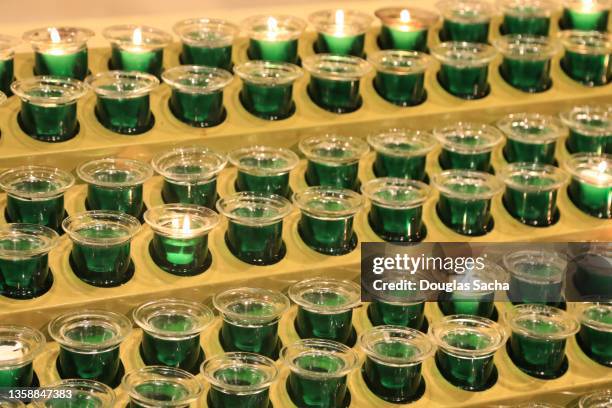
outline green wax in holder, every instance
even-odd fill
[[[148,95],[140,97],[122,99],[98,97],[96,105],[96,115],[101,124],[112,131],[123,134],[138,134],[148,131],[153,125],[153,116],[150,109],[150,97]]]
[[[434,135],[442,146],[438,160],[441,167],[445,170],[473,170],[483,172],[492,172],[491,161],[492,152],[495,148],[503,139],[503,135],[495,128],[488,125],[471,122],[460,122],[434,129]]]
[[[241,92],[240,97],[243,105],[250,113],[267,120],[279,120],[287,118],[293,114],[295,110],[293,99],[293,87],[291,84],[282,86],[268,86],[256,84],[245,83]]]
[[[37,355],[43,350],[45,343],[45,336],[38,330],[26,327],[14,325],[0,325],[0,347],[2,350],[2,358],[0,361],[0,387],[5,388],[17,388],[36,386],[40,385],[34,382],[35,376],[32,362]]]
[[[513,304],[536,304],[559,305],[563,300],[563,291],[564,275],[568,269],[567,262],[559,253],[554,252],[531,250],[509,252],[503,257],[504,267],[510,274],[508,297]]]
[[[260,40],[250,39],[247,54],[250,60],[259,60],[275,62],[282,62],[296,64],[298,61],[298,40],[296,39],[282,41],[280,40]]]
[[[217,200],[217,178],[201,182],[189,183],[174,182],[165,178],[162,188],[162,196],[165,203],[173,203],[194,204],[213,209]],[[194,169],[194,173],[199,173],[200,169]],[[185,174],[188,174],[189,169],[185,167]]]
[[[605,105],[586,105],[578,106],[560,113],[561,120],[569,129],[569,136],[566,142],[566,147],[570,153],[594,153],[599,155],[604,154],[612,154],[612,106],[603,104]]]
[[[206,262],[209,255],[208,250],[208,240],[207,236],[188,238],[174,238],[155,234],[151,243],[151,250],[152,256],[157,265],[163,269],[177,275],[188,276],[201,273],[203,266]]]
[[[426,160],[426,156],[405,157],[390,155],[378,152],[374,164],[374,172],[377,177],[392,177],[405,178],[422,181],[424,180],[426,175],[425,170]],[[406,151],[412,150],[408,145]]]
[[[143,197],[143,185],[138,185],[131,187],[123,187],[117,188],[88,184],[87,195],[87,209],[92,210],[108,210],[119,211],[134,216],[139,217],[144,209]],[[128,179],[129,175],[126,173],[117,172],[112,177],[114,181],[120,182]]]
[[[284,255],[284,244],[282,240],[282,221],[277,222],[270,225],[256,226],[247,225],[236,222],[229,221],[226,237],[226,241],[232,253],[239,259],[245,262],[257,265],[266,265],[273,264],[281,260]],[[248,217],[250,212],[246,211],[237,211],[236,215]]]
[[[181,38],[181,53],[179,57],[179,61],[181,65],[192,65],[212,67],[231,71],[232,67],[232,44],[239,30],[237,26],[225,20],[210,18],[189,18],[180,21],[173,26],[173,31]]]
[[[84,353],[70,350],[60,347],[58,358],[58,362],[59,374],[61,378],[80,378],[98,381],[110,386],[116,383],[120,365],[119,352],[119,346],[111,350],[97,353]],[[111,332],[105,331],[101,328],[91,329],[89,333],[80,335],[82,341],[93,344],[104,340],[106,336],[110,336]]]
[[[373,300],[368,308],[368,315],[373,326],[388,325],[400,326],[412,328],[417,330],[421,329],[425,320],[424,312],[425,304],[424,302],[409,303],[404,305],[400,304],[390,303],[380,300]]]
[[[14,59],[15,58],[11,57],[7,59],[0,60],[0,91],[4,93],[7,96],[11,96],[12,94],[10,85],[14,80]]]
[[[29,387],[33,385],[34,372],[32,362],[16,367],[0,368],[0,387],[14,388],[19,387]]]
[[[237,191],[247,191],[266,192],[287,197],[289,193],[289,173],[277,175],[263,176],[250,174],[242,171],[237,171],[236,184]]]
[[[449,294],[447,291],[442,293],[438,301],[439,306],[444,315],[469,315],[478,316],[490,319],[493,315],[494,311],[494,292],[476,293],[457,291],[457,293]]]
[[[269,357],[273,356],[277,349],[279,344],[278,335],[278,323],[276,322],[266,325],[256,327],[252,326],[243,326],[228,322],[224,322],[221,331],[220,337],[222,346],[225,351],[240,351],[257,353]]]
[[[600,156],[595,154],[590,153],[572,155],[566,164],[572,177],[568,189],[568,194],[573,203],[582,211],[592,216],[605,219],[612,218],[612,174],[611,156],[606,154]]]
[[[192,126],[199,127],[211,127],[222,123],[225,118],[226,114],[223,104],[223,92],[216,92],[208,94],[197,94],[177,91],[173,89],[170,99],[170,104],[173,114],[182,121]]]
[[[340,55],[350,55],[359,57],[363,57],[364,53],[365,34],[351,35],[338,35],[323,33],[318,33],[316,41],[314,45],[315,52],[320,53],[326,53]]]
[[[406,31],[383,25],[378,38],[378,42],[381,49],[386,50],[394,50],[417,51],[425,52],[427,49],[427,44],[428,30],[424,29],[422,30]]]
[[[509,14],[504,14],[502,24],[500,27],[501,34],[520,34],[524,35],[549,36],[551,16],[526,15],[525,16]]]
[[[334,113],[349,113],[358,110],[362,104],[362,99],[359,92],[360,80],[339,80],[320,78],[312,76],[308,88],[308,92],[312,100],[320,107]]]
[[[172,340],[166,340],[162,338],[156,338],[144,332],[141,346],[145,364],[150,365],[156,365],[158,364],[168,366],[177,367],[193,373],[197,371],[197,363],[202,357],[202,353],[200,345],[200,336],[195,336],[188,339],[176,341]],[[178,330],[188,327],[189,323],[181,322],[177,320],[174,324]]]
[[[320,163],[309,160],[307,166],[305,177],[309,186],[326,186],[340,188],[346,188],[354,190],[358,189],[358,169],[359,163],[337,164]]]
[[[46,75],[51,76],[73,78],[83,80],[88,74],[88,52],[86,47],[78,51],[69,53],[63,53],[45,52],[39,51],[34,53],[34,75]]]
[[[255,393],[249,394],[233,393],[225,392],[215,387],[211,387],[208,394],[208,400],[211,408],[223,408],[227,407],[246,408],[269,408],[270,403],[269,390],[265,389]],[[252,367],[247,365],[243,366],[235,366],[219,369],[214,374],[217,378],[221,378],[225,381],[232,385],[247,386],[255,386],[264,381],[264,374],[252,369]]]
[[[331,54],[338,55],[346,55],[360,57],[364,57],[364,47],[366,34],[370,27],[373,19],[371,15],[354,10],[338,9],[323,10],[310,14],[308,18],[317,33],[317,37],[313,45],[315,53]]]
[[[550,77],[551,60],[523,60],[506,57],[503,61],[500,67],[500,71],[503,78],[511,85],[516,88],[526,92],[541,92],[550,88],[552,81]]]
[[[579,3],[573,5],[577,8],[569,7],[565,7],[562,15],[559,24],[562,29],[573,29],[583,31],[600,31],[602,32],[607,30],[610,9],[583,9],[580,5],[584,3],[577,2]],[[585,3],[584,7],[588,7],[591,3]],[[605,4],[605,2],[595,2],[595,6],[598,3]]]
[[[163,406],[179,408],[186,408],[190,407],[198,401],[203,391],[203,387],[195,375],[181,369],[173,367],[155,366],[148,366],[128,372],[123,378],[121,384],[126,393],[129,397],[129,403],[125,408],[147,408],[153,406]]]
[[[22,101],[19,117],[20,125],[23,131],[35,139],[46,142],[62,142],[70,139],[74,137],[78,131],[79,127],[77,116],[77,107],[76,103],[54,106],[48,106],[40,105],[26,101]],[[36,96],[45,97],[49,97],[60,96],[41,92]]]
[[[587,32],[572,30],[564,31],[560,34],[561,41],[565,49],[565,53],[561,61],[561,66],[566,74],[574,80],[586,86],[602,86],[608,84],[612,79],[612,63],[610,59],[612,52],[612,34],[605,32]]]
[[[465,23],[444,19],[444,20],[440,34],[441,41],[471,42],[476,43],[488,43],[489,24],[490,25],[489,21],[476,23]]]
[[[526,143],[508,138],[504,147],[504,157],[509,163],[522,162],[529,162],[549,164],[553,164],[556,144],[556,141],[541,144],[533,143]]]
[[[607,367],[612,367],[612,305],[603,303],[587,303],[587,305],[582,311],[580,317],[581,323],[581,327],[577,337],[578,343],[583,351],[593,360]]]
[[[148,73],[157,77],[161,76],[163,65],[163,48],[154,49],[131,50],[128,48],[123,48],[114,44],[111,47],[111,56],[109,64],[109,67],[114,70],[129,71],[135,71]]]
[[[198,65],[214,67],[229,70],[232,68],[232,45],[213,47],[206,47],[182,43],[182,52],[180,58],[182,64],[189,65]]]
[[[61,231],[61,223],[65,215],[64,204],[64,199],[63,194],[61,196],[45,200],[22,199],[11,195],[7,196],[6,209],[7,221],[12,222],[29,223],[43,225],[57,231]]]
[[[319,338],[337,341],[343,343],[347,342],[352,330],[352,310],[332,315],[326,314],[321,314],[303,309],[299,307],[296,319],[296,327],[301,338]]]
[[[491,167],[491,152],[478,153],[470,154],[449,150],[443,148],[440,153],[439,160],[441,167],[446,170],[455,169],[460,169],[482,171],[490,171]]]

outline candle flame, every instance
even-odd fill
[[[598,173],[602,175],[606,175],[604,174],[606,173],[608,168],[608,164],[607,161],[602,161],[598,164],[597,169]]]
[[[142,45],[143,43],[142,31],[140,28],[136,28],[133,32],[132,39],[133,44],[138,45]]]
[[[52,43],[60,43],[61,41],[61,36],[59,32],[56,28],[49,28],[48,30]]]
[[[581,7],[582,5],[582,10],[585,12],[589,12],[594,11],[596,7],[595,5],[595,1],[593,0],[582,0]]]
[[[402,23],[406,23],[410,22],[411,18],[411,16],[409,10],[405,9],[403,9],[400,13],[400,20]]]
[[[344,33],[345,19],[345,14],[344,10],[340,9],[339,9],[335,11],[335,34],[337,35],[341,35]]]
[[[270,16],[267,20],[267,38],[272,40],[276,38],[278,33],[279,28],[278,26],[278,22],[274,17]]]
[[[191,221],[188,215],[186,213],[183,218],[182,225],[182,233],[186,235],[190,233],[191,231]]]

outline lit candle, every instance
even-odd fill
[[[14,49],[19,43],[19,39],[10,36],[0,35],[0,92],[3,92],[7,96],[11,96],[12,92],[10,86],[14,79]]]
[[[427,51],[427,43],[428,31],[431,26],[437,22],[438,18],[437,14],[427,11],[419,9],[411,9],[392,7],[377,10],[375,14],[381,20],[382,26],[380,34],[378,39],[378,43],[381,49],[387,49],[423,51]]]
[[[604,154],[600,156],[595,154],[576,154],[571,156],[566,164],[569,172],[573,177],[568,189],[569,196],[576,206],[586,213],[599,218],[612,218],[612,155]]]
[[[367,14],[361,12],[350,10],[336,9],[338,10],[324,10],[313,13],[309,16],[309,20],[314,26],[319,35],[314,45],[315,52],[320,53],[327,53],[343,55],[350,55],[362,57],[364,47],[365,35],[370,26],[373,19]]]
[[[302,33],[306,25],[304,21],[296,17],[282,15],[272,16],[260,16],[262,15],[249,18],[241,23],[247,33],[249,38],[249,47],[247,51],[249,59],[254,60],[265,60],[279,62],[298,63],[298,39]]]
[[[610,0],[566,0],[564,7],[563,14],[560,20],[560,27],[563,29],[573,29],[585,31],[607,31],[611,2]]]
[[[20,326],[6,325],[0,325],[0,338],[3,344],[0,348],[0,388],[31,387],[34,376],[32,361],[43,350],[45,343],[45,338],[43,334],[35,329]]]

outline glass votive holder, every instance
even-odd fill
[[[318,11],[309,15],[308,19],[315,29],[317,33],[317,38],[314,44],[314,51],[317,53],[326,53],[338,55],[350,55],[360,57],[364,57],[364,46],[366,34],[372,24],[373,18],[371,15],[359,11],[346,9],[329,9]]]
[[[206,66],[224,69],[229,71],[232,67],[232,44],[239,31],[238,26],[222,19],[195,18],[180,21],[173,26],[173,30],[180,38],[182,45],[182,50],[180,56],[180,63],[184,65],[191,65]]]
[[[506,319],[512,331],[507,347],[509,356],[517,367],[532,377],[544,379],[554,379],[564,374],[568,368],[568,361],[565,355],[566,342],[569,337],[577,333],[579,329],[579,325],[575,317],[560,309],[546,305],[534,304],[516,305],[508,314]]]
[[[200,344],[200,335],[212,321],[214,316],[211,310],[201,303],[178,299],[159,299],[142,304],[133,311],[133,320],[143,331],[140,346],[140,353],[145,365],[158,365],[179,368],[187,371],[193,374],[197,374],[199,370],[199,365],[204,359],[204,352]]]
[[[604,219],[608,219],[612,218],[612,155],[605,154],[600,156],[595,154],[588,154],[575,154],[570,157],[566,163],[567,169],[571,176],[571,180],[568,189],[568,194],[573,203],[582,211],[592,216]]]
[[[156,28],[142,25],[116,25],[105,28],[102,33],[105,39],[111,43],[111,56],[108,65],[111,70],[131,71],[137,71],[151,74],[159,78],[163,68],[163,56],[164,48],[172,42],[172,36],[164,31]]]
[[[208,407],[213,408],[237,407],[244,408],[270,408],[270,386],[278,378],[278,371],[274,361],[267,357],[253,353],[232,352],[218,355],[207,360],[201,365],[201,372],[206,381],[211,384],[207,398]]]
[[[371,71],[371,66],[367,61],[358,57],[327,54],[316,54],[304,58],[303,67],[310,75],[310,81],[308,85],[308,93],[312,101],[321,108],[329,112],[341,114],[353,112],[359,109],[363,102],[360,93],[360,83],[362,78]]]
[[[10,325],[0,325],[0,348],[1,352],[0,357],[0,388],[30,387],[36,385],[33,381],[35,377],[32,362],[40,353],[43,349],[45,344],[45,336],[39,331],[35,329],[27,327]]]
[[[108,71],[96,74],[87,78],[87,83],[93,90],[97,97],[95,112],[98,121],[106,128],[117,133],[129,135],[135,135],[143,133],[151,129],[155,123],[150,107],[150,92],[159,85],[159,81],[155,76],[141,72],[113,71]]]
[[[426,229],[422,219],[423,211],[423,205],[430,195],[430,190],[426,183],[415,180],[396,178],[375,178],[364,184],[361,189],[363,195],[370,201],[371,205],[368,217],[369,224],[377,235],[386,242],[418,242],[425,238]]]
[[[204,66],[192,65],[181,65],[167,70],[162,73],[162,80],[171,87],[172,91],[169,102],[170,109],[175,117],[184,123],[194,127],[210,127],[218,125],[223,122],[227,114],[223,104],[223,92],[226,86],[232,81],[233,77],[231,73],[222,69]]]
[[[40,296],[49,290],[54,280],[49,268],[48,254],[55,246],[58,236],[57,232],[44,226],[33,224],[10,223],[0,226],[0,294],[7,297],[17,299],[30,299]]]
[[[612,50],[612,34],[604,32],[582,31],[571,30],[567,31],[562,31],[560,35],[561,41],[565,49],[565,53],[561,61],[561,66],[563,70],[570,78],[587,86],[602,86],[608,84],[612,78],[612,64],[611,60]]]
[[[0,173],[0,188],[7,192],[5,217],[8,222],[37,224],[48,227],[58,232],[61,232],[61,224],[65,216],[64,201],[64,194],[74,183],[74,177],[69,173],[57,168],[33,166],[22,166],[10,169]]]
[[[378,46],[383,50],[392,50],[415,51],[426,52],[428,49],[427,42],[429,29],[438,21],[438,14],[425,10],[416,8],[386,7],[375,11],[375,15],[381,20],[381,29],[378,38]]]
[[[203,387],[199,380],[192,374],[184,370],[178,368],[161,366],[149,366],[133,370],[127,373],[121,381],[121,385],[129,397],[129,403],[127,408],[145,408],[154,407],[177,408],[187,408],[200,399],[203,392]]]
[[[289,307],[289,299],[281,293],[276,291],[257,288],[243,288],[229,290],[216,294],[213,299],[213,305],[219,312],[223,319],[222,327],[220,333],[220,342],[225,351],[257,353],[270,358],[276,358],[281,346],[281,342],[278,336],[278,323],[282,315]]]
[[[23,34],[23,40],[31,44],[34,51],[34,75],[47,75],[82,80],[89,74],[87,41],[95,35],[93,31],[85,28],[64,26],[62,27],[48,27],[31,30]]]
[[[597,31],[604,32],[607,30],[611,4],[609,0],[563,0],[564,9],[559,22],[560,29],[573,29],[583,31]]]
[[[560,112],[561,121],[569,128],[569,136],[566,142],[566,147],[570,153],[594,153],[601,154],[603,153],[612,154],[612,104],[605,105],[588,105],[576,106],[571,109]]]
[[[612,275],[609,274],[612,263],[612,244],[605,242],[599,243],[593,242],[586,244],[586,248],[575,251],[571,256],[571,261],[570,265],[575,268],[576,272],[572,280],[573,286],[577,289],[579,294],[588,298],[588,300],[595,300],[606,301],[612,297]]]
[[[440,41],[448,41],[478,43],[487,43],[488,39],[490,22],[494,11],[492,4],[486,1],[480,0],[442,0],[435,4],[444,19],[440,33]]]
[[[426,71],[431,64],[431,57],[424,53],[415,51],[385,50],[373,53],[368,57],[368,61],[373,65],[376,71],[376,75],[374,79],[374,86],[377,92],[383,99],[396,105],[405,107],[418,105],[424,102],[427,97],[427,93],[424,87],[425,75]]]
[[[459,98],[470,100],[483,98],[489,94],[490,90],[488,79],[489,64],[496,57],[496,51],[494,47],[486,44],[463,42],[444,42],[432,47],[431,54],[440,62],[441,66],[437,75],[438,81],[443,88],[450,94]]]
[[[295,328],[300,338],[313,338],[337,341],[344,344],[354,343],[356,339],[352,323],[353,309],[360,304],[360,285],[350,281],[322,277],[303,280],[292,285],[289,289],[288,294],[291,300],[297,304],[297,312],[295,322]]]
[[[497,379],[497,370],[494,363],[494,355],[506,342],[507,334],[502,326],[489,319],[474,316],[458,315],[447,316],[432,324],[430,332],[434,342],[437,346],[436,359],[436,364],[441,375],[453,385],[467,391],[483,391],[493,386]]]
[[[80,407],[84,405],[88,408],[113,408],[116,400],[116,394],[109,386],[97,381],[82,379],[65,379],[44,387],[47,392],[45,396],[33,400],[31,405],[35,408],[55,408]]]
[[[376,177],[392,177],[424,181],[428,179],[425,170],[427,154],[435,147],[436,141],[429,132],[420,130],[404,129],[391,129],[380,133],[372,134],[367,136],[367,141],[371,147],[376,153],[373,167],[373,171]]]
[[[456,122],[449,125],[439,127],[434,129],[433,134],[442,147],[439,157],[439,163],[443,170],[472,170],[492,173],[491,160],[492,151],[504,140],[503,134],[498,129],[493,126],[481,123],[473,122]]]
[[[505,35],[494,41],[496,47],[503,57],[499,70],[502,77],[506,82],[516,89],[526,92],[534,93],[546,91],[552,86],[552,80],[550,74],[552,57],[560,50],[558,44],[554,41],[545,36],[535,36],[519,34]]]
[[[306,182],[310,186],[322,186],[358,190],[360,183],[358,177],[359,160],[370,150],[368,144],[360,138],[356,138],[332,134],[307,136],[300,141],[298,146],[300,150],[308,160],[305,175]]]
[[[581,307],[579,316],[580,326],[580,330],[577,336],[578,343],[583,351],[593,360],[607,367],[612,367],[612,303],[586,303]]]
[[[378,326],[391,325],[411,328],[419,330],[423,328],[425,320],[424,311],[425,305],[425,301],[412,301],[408,300],[402,301],[373,300],[368,307],[368,317],[373,326]]]
[[[566,134],[566,130],[558,119],[550,115],[535,113],[516,113],[505,116],[496,123],[496,125],[506,137],[506,142],[503,149],[504,158],[508,163],[525,162],[530,163],[555,164],[555,151],[558,140]]]
[[[76,171],[79,178],[88,184],[87,189],[86,209],[91,210],[106,210],[122,212],[139,218],[144,210],[143,193],[143,185],[153,174],[152,168],[146,163],[136,160],[117,158],[106,158],[87,162],[79,166]]]
[[[551,15],[558,9],[558,5],[554,1],[544,0],[499,0],[498,5],[503,15],[503,19],[500,28],[501,34],[517,34],[539,36],[548,36],[551,24]]]
[[[155,156],[151,163],[154,170],[164,178],[161,194],[164,203],[172,203],[193,204],[213,209],[217,200],[217,176],[225,167],[227,163],[227,157],[222,154],[201,146],[186,146],[173,149]]]
[[[306,27],[306,22],[299,18],[286,15],[260,15],[247,18],[240,25],[246,34],[249,40],[249,45],[247,51],[247,55],[250,60],[258,60],[296,64],[299,63],[298,48],[298,40]]]
[[[0,34],[0,92],[3,92],[7,96],[12,96],[11,83],[15,80],[14,75],[14,51],[20,42],[17,38]]]
[[[91,285],[101,287],[111,287],[118,286],[126,282],[132,277],[134,272],[130,257],[130,241],[140,228],[140,222],[135,218],[129,215],[113,211],[88,211],[67,217],[61,225],[72,241],[73,245],[70,257],[70,261],[73,271],[78,278]]]
[[[340,343],[334,341],[317,339],[305,339],[286,346],[281,351],[281,356],[284,364],[289,368],[290,372],[287,382],[287,391],[293,403],[300,408],[333,407],[343,407],[349,405],[348,400],[350,396],[347,385],[348,374],[358,366],[358,355],[354,350]]]
[[[292,204],[287,198],[274,194],[250,192],[240,192],[220,199],[216,205],[218,212],[224,215],[228,220],[227,231],[225,235],[225,241],[231,253],[237,258],[246,263],[254,265],[270,265],[278,262],[285,256],[286,248],[282,238],[283,220],[292,211]]]
[[[295,168],[299,162],[298,156],[292,151],[288,149],[268,146],[255,145],[237,149],[229,153],[229,160],[231,164],[237,168],[235,187],[238,192],[250,191],[269,194],[274,194],[286,197],[290,197],[289,175],[291,170]]]
[[[438,216],[447,227],[460,234],[470,236],[478,236],[486,234],[493,228],[493,219],[491,213],[491,199],[503,189],[502,183],[495,177],[490,174],[482,172],[459,170],[448,170],[440,173],[433,178],[433,184],[439,192],[439,199],[436,207]]]
[[[435,350],[435,346],[427,335],[417,330],[398,326],[380,326],[369,329],[360,335],[359,342],[360,346],[366,355],[362,370],[362,374],[369,389],[380,398],[388,402],[405,404],[417,400],[423,395],[425,387],[422,375],[422,362],[432,356]]]
[[[568,181],[568,176],[566,172],[552,165],[519,162],[507,166],[501,176],[506,186],[503,200],[506,210],[517,220],[524,224],[537,227],[544,227],[549,226],[557,222],[559,218],[559,211],[557,205],[557,195],[559,191]]]
[[[127,317],[113,312],[101,310],[80,310],[80,311],[64,313],[51,321],[48,328],[49,334],[59,345],[59,353],[57,359],[57,368],[61,379],[85,379],[98,381],[112,387],[119,385],[122,365],[120,358],[119,351],[121,342],[129,335],[132,329],[132,323]]]
[[[243,85],[240,94],[240,99],[243,107],[254,116],[267,120],[280,120],[285,119],[293,115],[296,109],[293,99],[293,83],[303,75],[302,69],[296,65],[288,63],[267,61],[250,61],[237,65],[233,71],[242,79]]]
[[[600,391],[591,392],[581,397],[578,403],[578,408],[601,408],[606,406],[612,403],[612,389],[598,390]]]
[[[326,187],[309,187],[302,192],[294,194],[294,201],[301,211],[301,216],[298,226],[299,235],[306,245],[315,251],[328,255],[343,255],[352,251],[357,246],[357,237],[353,229],[354,216],[361,208],[363,204],[363,199],[361,195],[351,190]]]
[[[86,94],[87,88],[83,82],[74,79],[44,76],[37,76],[15,81],[11,84],[11,91],[21,99],[21,107],[18,117],[18,121],[22,130],[34,139],[45,142],[62,142],[73,138],[79,132],[79,123],[77,119],[77,100]]]
[[[218,225],[220,217],[216,212],[208,208],[192,204],[165,204],[148,209],[144,214],[144,221],[150,226],[154,233],[149,246],[149,252],[156,265],[167,272],[180,276],[193,276],[204,272],[212,262],[208,247],[208,233]]]
[[[539,250],[520,250],[507,253],[503,258],[504,269],[509,273],[509,285],[508,298],[514,304],[545,304],[558,307],[564,300],[564,282],[566,273],[568,269],[567,260],[558,252]]]

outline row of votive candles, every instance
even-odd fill
[[[424,302],[412,299],[404,302],[375,300],[366,307],[372,327],[357,335],[352,323],[353,311],[360,303],[360,287],[353,282],[322,278],[312,278],[294,284],[287,293],[297,306],[294,327],[301,340],[283,345],[278,334],[279,321],[290,305],[289,298],[280,292],[256,288],[235,288],[216,294],[212,301],[222,318],[218,339],[225,354],[205,356],[201,344],[201,334],[213,322],[213,312],[201,303],[177,299],[161,299],[142,304],[133,311],[133,320],[143,331],[138,350],[146,367],[121,378],[120,345],[132,332],[131,320],[120,314],[99,310],[72,311],[56,317],[49,325],[49,334],[60,345],[56,365],[60,378],[95,380],[113,388],[121,383],[134,403],[159,396],[168,399],[163,390],[189,399],[175,406],[183,406],[198,399],[201,393],[176,392],[176,387],[164,386],[149,388],[139,383],[144,379],[164,380],[155,373],[165,367],[166,379],[178,387],[200,371],[211,386],[208,402],[212,408],[232,406],[268,408],[268,388],[276,379],[278,371],[273,360],[280,359],[290,371],[287,390],[292,401],[300,408],[344,406],[348,374],[358,366],[359,357],[351,347],[357,344],[365,354],[362,373],[369,390],[388,402],[405,403],[419,399],[423,393],[422,362],[435,355],[437,369],[450,384],[468,391],[485,391],[496,383],[497,371],[492,357],[505,345],[512,361],[520,370],[537,379],[549,380],[558,378],[567,372],[569,364],[565,352],[567,341],[575,334],[580,348],[595,363],[612,367],[611,319],[612,307],[609,303],[579,303],[573,312],[542,304],[521,304],[513,306],[496,321],[468,313],[451,314],[431,322],[424,314]],[[27,387],[32,385],[33,375],[32,361],[44,348],[44,336],[38,330],[17,326],[0,326],[3,352],[0,358],[0,387]],[[455,302],[456,310],[466,310],[479,301]]]

